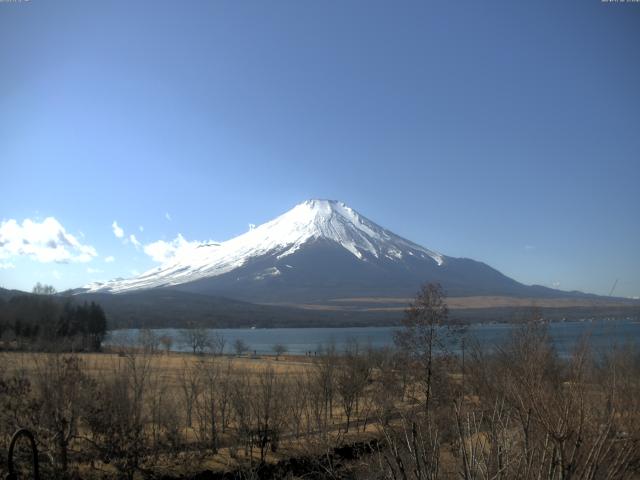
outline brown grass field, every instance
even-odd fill
[[[269,355],[255,356],[224,356],[196,355],[188,353],[162,352],[152,354],[131,351],[127,352],[81,353],[74,354],[80,359],[84,373],[95,379],[108,379],[123,372],[131,358],[135,356],[135,362],[149,362],[146,376],[162,385],[162,396],[177,399],[176,404],[179,408],[170,413],[179,419],[181,433],[185,447],[184,453],[169,461],[157,463],[155,472],[170,475],[195,474],[204,470],[227,471],[238,469],[238,447],[232,445],[236,440],[231,431],[236,425],[230,424],[231,430],[226,434],[221,434],[219,439],[221,446],[215,454],[191,454],[189,445],[198,443],[197,432],[198,425],[196,417],[191,427],[186,426],[184,407],[181,400],[184,394],[182,379],[188,369],[198,369],[204,361],[209,368],[216,364],[223,370],[231,365],[231,381],[242,376],[249,376],[251,384],[257,387],[261,374],[271,369],[286,385],[292,383],[295,379],[312,373],[315,368],[312,357],[282,355],[278,358]],[[7,376],[14,375],[33,379],[42,372],[55,354],[35,352],[0,352],[0,364],[2,372]],[[375,437],[375,426],[371,421],[358,428],[358,419],[353,419],[353,425],[348,435],[341,431],[345,421],[344,413],[336,401],[328,434],[332,437],[331,444],[351,443]],[[309,443],[303,443],[289,434],[280,440],[277,453],[268,451],[265,461],[273,463],[293,457],[312,454],[316,441],[313,434],[309,436]],[[118,474],[111,466],[96,460],[92,467],[108,475]],[[90,479],[96,472],[85,464],[80,466],[80,471]],[[251,456],[256,464],[260,460],[256,449]],[[246,453],[240,453],[243,463],[247,463]],[[71,354],[60,354],[65,358]]]
[[[448,307],[452,310],[507,308],[605,308],[638,307],[640,303],[636,300],[617,298],[537,298],[494,296],[471,296],[467,297],[447,297]],[[366,311],[380,311],[399,312],[404,311],[413,299],[400,297],[355,297],[331,299],[327,303],[309,304],[277,304],[310,310],[329,311],[341,311],[345,310]]]
[[[457,356],[407,358],[404,351],[353,351],[341,354],[327,353],[317,356],[215,356],[135,350],[80,354],[15,352],[0,353],[1,419],[3,450],[16,426],[27,426],[37,434],[50,474],[46,478],[55,478],[62,465],[59,443],[60,426],[77,425],[68,445],[71,478],[100,479],[189,478],[207,470],[215,472],[249,472],[255,477],[259,465],[291,465],[290,459],[308,459],[310,471],[285,478],[414,479],[491,478],[569,480],[562,472],[577,472],[573,478],[634,479],[640,476],[640,352],[630,346],[596,356],[585,343],[567,358],[559,358],[544,326],[536,322],[521,326],[497,353],[470,350],[463,364]],[[372,440],[381,448],[341,463],[340,470],[324,460],[341,448]],[[22,378],[32,383],[29,392],[12,395],[11,385]],[[406,465],[413,472],[429,468],[429,475],[400,475]],[[228,401],[227,417],[220,409]],[[351,408],[345,400],[355,395]],[[135,466],[125,464],[134,456]]]

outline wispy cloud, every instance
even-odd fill
[[[118,238],[123,238],[124,236],[124,230],[118,225],[117,221],[114,220],[112,224],[112,227],[114,235]]]
[[[102,273],[103,271],[99,269],[88,267],[87,269],[87,273],[93,274],[96,273]]]
[[[252,230],[256,228],[256,225],[252,223],[250,223],[248,224],[249,230]]]
[[[109,256],[105,257],[104,261],[107,263],[111,263],[115,261],[115,257],[113,256]]]
[[[136,248],[140,248],[141,246],[141,244],[133,233],[129,236],[129,240]]]
[[[40,262],[51,262],[66,263],[71,261],[80,262],[87,262],[98,255],[95,248],[89,245],[82,244],[75,236],[67,232],[65,228],[53,217],[49,217],[40,222],[26,218],[21,224],[13,219],[0,222],[0,259],[8,259],[14,257],[27,257]]]
[[[217,242],[210,241],[206,242],[196,241],[188,241],[179,233],[175,239],[170,241],[159,240],[145,245],[143,251],[156,262],[164,263],[177,258],[181,258],[187,256],[200,246]]]
[[[535,246],[531,245],[526,245],[525,244],[524,249],[528,251],[535,250],[536,248]]]
[[[141,225],[138,227],[140,232],[144,232],[144,226]]]
[[[173,220],[172,219],[171,215],[167,212],[165,214],[165,218],[169,221]]]
[[[0,270],[14,269],[15,267],[15,265],[13,263],[9,262],[0,262]]]

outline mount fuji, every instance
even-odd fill
[[[83,292],[119,294],[159,289],[218,296],[249,302],[287,305],[318,304],[356,298],[410,298],[424,282],[440,282],[448,296],[458,297],[477,296],[541,297],[550,298],[578,295],[538,286],[526,286],[504,275],[488,265],[471,259],[450,257],[421,246],[390,232],[341,202],[330,200],[308,200],[296,206],[284,214],[241,235],[221,243],[198,245],[167,263],[133,278],[86,285]]]

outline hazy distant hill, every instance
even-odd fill
[[[116,295],[107,293],[94,293],[74,294],[67,292],[57,294],[58,299],[70,296],[75,303],[95,301],[103,307],[107,316],[108,328],[149,328],[201,326],[214,328],[283,327],[321,327],[393,325],[398,323],[410,298],[354,298],[320,304],[272,305],[257,304],[220,297],[162,288],[136,291]],[[451,305],[451,318],[474,322],[519,320],[530,316],[532,311],[530,299],[502,297],[454,297],[447,299]],[[573,305],[566,299],[550,299],[534,302],[544,317],[557,320],[588,317],[625,316],[639,316],[640,308],[639,302],[597,299],[586,299]],[[2,306],[14,296],[32,295],[24,291],[0,289],[0,319]]]
[[[371,300],[316,305],[310,304],[291,306],[264,305],[169,289],[149,289],[116,295],[104,293],[83,294],[75,297],[79,300],[95,301],[102,305],[107,313],[110,328],[143,327],[178,327],[201,326],[217,328],[276,327],[320,327],[393,325],[398,323],[407,304],[399,299],[392,303],[378,302]],[[506,303],[497,301],[481,302],[456,298],[449,299],[454,306],[451,311],[452,318],[473,322],[500,321],[516,321],[531,317],[533,307],[523,298],[521,303]],[[638,316],[640,308],[632,303],[598,303],[569,306],[562,302],[549,301],[539,305],[536,310],[546,318],[556,320],[616,316]]]
[[[236,327],[332,326],[357,325],[394,324],[399,318],[398,312],[355,312],[347,310],[341,312],[308,310],[291,307],[263,305],[254,304],[222,297],[192,293],[169,289],[151,289],[120,294],[96,293],[83,294],[76,297],[82,300],[95,301],[103,306],[108,316],[110,328],[145,327],[180,327],[199,326],[223,328]]]

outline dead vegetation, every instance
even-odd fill
[[[640,356],[631,346],[593,354],[585,340],[568,359],[558,357],[543,322],[525,322],[500,348],[491,350],[467,343],[463,357],[447,354],[445,337],[461,335],[459,328],[448,328],[446,307],[439,289],[430,287],[423,290],[408,312],[396,349],[372,350],[352,342],[344,352],[328,346],[316,357],[277,356],[259,359],[216,355],[166,353],[145,333],[146,346],[117,354],[5,353],[0,360],[0,453],[5,457],[10,435],[20,426],[34,431],[41,454],[42,478],[185,478],[207,470],[233,472],[242,478],[361,478],[410,480],[433,479],[605,479],[638,477],[640,465]]]

